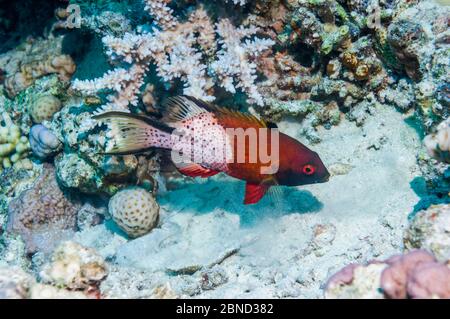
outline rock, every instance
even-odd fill
[[[370,264],[367,266],[355,265],[347,266],[351,268],[345,268],[335,275],[331,277],[326,286],[325,293],[325,298],[332,299],[354,299],[358,298],[367,299],[382,299],[383,295],[379,290],[379,279],[382,272],[385,268],[387,264]]]
[[[84,247],[74,242],[68,241],[61,244],[54,252],[51,259],[51,262],[45,265],[40,273],[43,282],[71,289],[79,289],[84,290],[94,286],[98,286],[103,279],[107,276],[108,272],[106,264],[103,258],[99,255],[91,248]]]
[[[442,204],[440,205],[434,205],[427,209],[419,212],[415,215],[405,233],[404,238],[404,244],[406,249],[410,250],[418,248],[425,249],[432,252],[439,261],[446,261],[450,259],[450,204]]]
[[[21,269],[17,267],[0,267],[0,299],[24,299],[28,297],[31,286],[35,283],[35,279],[30,275],[26,273]]]
[[[85,299],[89,298],[82,292],[78,291],[72,291],[58,288],[50,285],[40,284],[36,284],[31,287],[30,292],[30,299]]]
[[[47,164],[39,178],[35,182],[31,188],[25,191],[17,198],[12,201],[9,206],[9,215],[7,225],[7,231],[12,233],[21,235],[25,242],[28,253],[33,253],[39,250],[49,252],[57,245],[60,240],[67,238],[73,235],[76,227],[76,218],[77,212],[80,207],[79,201],[65,194],[60,188],[56,179],[56,175],[53,166]]]

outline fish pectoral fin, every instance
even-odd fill
[[[260,201],[263,196],[264,196],[271,185],[267,183],[257,184],[255,184],[247,182],[246,184],[245,195],[244,204],[246,205],[250,204],[254,204]]]
[[[192,163],[185,163],[181,165],[177,165],[177,169],[183,174],[187,176],[194,177],[200,177],[204,178],[209,177],[215,175],[219,173],[219,171],[214,170],[206,168],[198,164]]]

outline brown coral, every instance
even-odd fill
[[[5,73],[5,87],[9,96],[13,97],[23,90],[33,84],[36,79],[49,74],[57,74],[61,81],[69,81],[76,68],[75,63],[69,55],[62,54],[62,43],[63,37],[50,37],[46,39],[30,39],[20,47],[0,55],[0,67]]]

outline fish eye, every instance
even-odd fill
[[[313,165],[309,164],[308,164],[303,167],[303,173],[307,175],[311,175],[314,174],[315,170],[315,167]]]

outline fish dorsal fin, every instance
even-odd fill
[[[230,127],[231,128],[241,127],[245,129],[249,127],[268,127],[265,122],[250,114],[244,113],[238,111],[232,110],[209,103],[190,96],[182,95],[168,98],[164,106],[165,109],[163,119],[164,122],[171,123],[185,120],[205,112],[209,112],[213,113],[219,124],[226,128]]]
[[[197,115],[209,111],[201,106],[195,101],[183,95],[180,96],[169,97],[165,102],[163,106],[164,109],[162,121],[166,123],[170,123],[182,121],[193,117]],[[202,103],[206,104],[205,102]]]
[[[204,178],[209,177],[215,175],[219,173],[219,171],[214,170],[206,168],[198,164],[192,163],[185,163],[180,165],[176,165],[178,170],[183,174],[187,176],[194,177],[200,177]]]
[[[254,204],[260,201],[261,199],[266,193],[270,186],[270,184],[264,183],[260,184],[256,184],[247,182],[246,184],[245,195],[244,204],[246,205],[250,204]]]

